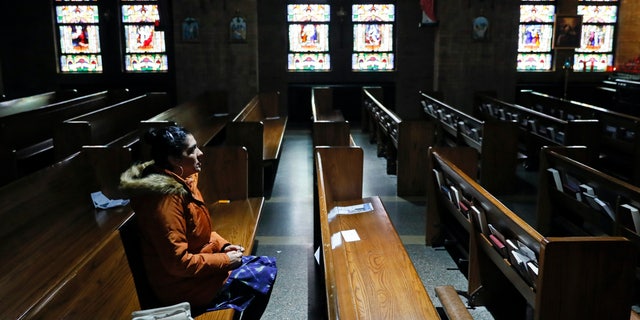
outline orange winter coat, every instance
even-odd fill
[[[213,231],[209,212],[197,187],[198,174],[194,174],[185,180],[169,171],[155,168],[153,161],[133,166],[122,174],[120,188],[131,199],[131,205],[137,216],[142,240],[142,254],[149,281],[158,298],[164,303],[173,304],[186,301],[195,307],[202,307],[211,302],[228,277],[231,270],[229,257],[222,252],[223,245],[230,243]]]

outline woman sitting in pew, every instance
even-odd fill
[[[160,302],[167,305],[188,301],[194,309],[207,311],[231,308],[243,312],[242,319],[259,319],[266,308],[276,276],[275,258],[267,257],[243,256],[244,247],[230,243],[214,231],[208,209],[197,186],[201,166],[200,157],[204,155],[197,145],[193,135],[181,127],[174,126],[162,128],[153,128],[146,133],[144,139],[151,147],[152,161],[134,165],[121,175],[120,189],[131,199],[131,205],[137,217],[141,242],[142,259],[151,287]]]

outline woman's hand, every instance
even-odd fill
[[[234,269],[238,268],[241,264],[243,255],[242,251],[236,250],[226,250],[226,254],[227,254],[230,260],[231,267]]]
[[[241,253],[243,253],[245,249],[242,246],[238,245],[230,244],[232,245],[229,245],[224,248],[224,252],[237,251],[238,251]]]

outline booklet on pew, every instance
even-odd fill
[[[364,212],[373,211],[373,208],[371,203],[367,202],[367,203],[349,206],[337,206],[332,209],[330,213],[341,214],[355,214]]]

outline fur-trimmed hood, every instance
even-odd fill
[[[175,178],[158,170],[153,171],[147,175],[146,170],[153,169],[154,161],[149,161],[144,163],[136,164],[131,167],[121,174],[119,188],[128,197],[153,194],[174,195],[186,195],[190,193],[186,186]]]

